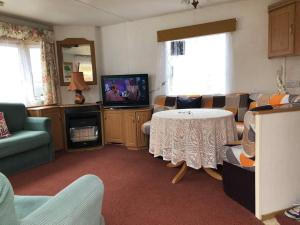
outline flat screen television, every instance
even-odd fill
[[[148,78],[148,74],[129,74],[127,75],[105,75],[101,77],[101,82],[103,101],[103,106],[107,108],[116,107],[144,107],[149,106],[149,91]]]

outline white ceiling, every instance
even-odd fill
[[[182,0],[4,0],[5,3],[3,7],[0,7],[0,12],[7,14],[14,15],[54,25],[88,25],[101,26],[151,17],[187,10],[194,10],[192,7],[182,3]],[[238,0],[199,0],[199,7],[203,7],[214,4],[218,4],[233,1],[240,1]]]

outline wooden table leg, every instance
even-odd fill
[[[182,165],[184,162],[185,161],[181,161],[181,162],[176,163],[178,164],[174,164],[171,162],[166,165],[168,168],[176,168],[182,166]]]
[[[186,163],[185,161],[182,165],[180,170],[172,180],[172,183],[175,184],[177,183],[183,178],[186,173],[188,168]]]
[[[203,168],[206,173],[215,179],[221,181],[223,180],[221,175],[215,170],[210,168]]]

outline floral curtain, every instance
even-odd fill
[[[53,104],[57,104],[59,100],[58,99],[58,88],[57,73],[55,55],[55,48],[54,43],[51,43],[46,41],[42,41],[41,45],[42,61],[43,80],[44,100],[44,104],[46,105]]]
[[[0,39],[5,40],[15,40],[32,41],[41,42],[41,56],[43,76],[44,101],[44,105],[55,104],[59,102],[59,96],[57,68],[55,57],[54,36],[53,31],[25,26],[9,24],[9,23],[0,22]]]

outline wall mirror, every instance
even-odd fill
[[[88,85],[96,85],[97,83],[96,69],[94,41],[90,41],[82,38],[69,38],[62,41],[57,41],[57,47],[58,61],[60,80],[60,86],[68,86],[71,80],[71,76],[72,72],[77,70],[79,64],[79,72],[83,72],[84,76],[84,79]]]

